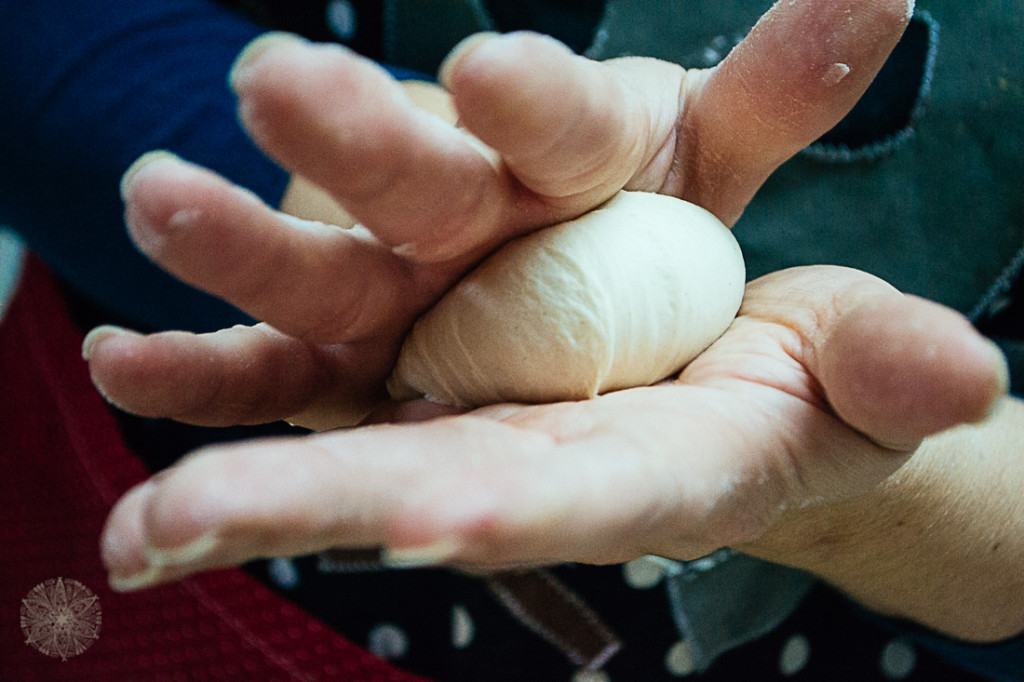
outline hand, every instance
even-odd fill
[[[271,324],[206,336],[102,334],[88,344],[93,377],[111,398],[134,411],[207,423],[261,421],[290,415],[314,423],[343,409],[360,414],[379,404],[379,388],[410,322],[485,254],[510,237],[590,209],[622,187],[672,193],[703,205],[731,224],[768,173],[840,119],[866,87],[908,18],[903,4],[822,2],[780,3],[717,70],[688,72],[650,59],[587,63],[547,39],[521,35],[462,45],[443,71],[464,131],[413,111],[375,68],[339,50],[265,41],[251,48],[234,74],[244,119],[256,140],[287,166],[328,190],[365,227],[350,231],[289,220],[203,170],[164,157],[136,169],[125,182],[130,227],[140,247],[174,274],[223,296]],[[788,271],[750,284],[742,313],[728,333],[675,381],[578,404],[491,407],[462,417],[325,434],[303,440],[206,450],[127,496],[113,513],[105,537],[105,555],[115,583],[137,585],[260,556],[300,553],[329,547],[388,546],[392,560],[493,566],[562,560],[617,561],[648,552],[683,557],[759,537],[783,508],[853,495],[891,473],[928,433],[983,416],[1001,390],[1001,359],[952,312],[898,294],[873,278],[844,269]],[[386,406],[396,419],[421,406]]]
[[[385,557],[399,565],[445,563],[482,568],[564,561],[617,562],[648,554],[690,559],[714,548],[758,540],[783,510],[847,498],[872,487],[902,464],[924,437],[953,424],[982,419],[1005,389],[1006,375],[1001,356],[956,313],[923,300],[906,297],[869,275],[841,268],[813,267],[783,271],[751,282],[740,315],[727,333],[674,380],[658,386],[621,391],[584,402],[536,406],[498,405],[463,415],[403,424],[384,424],[297,438],[214,447],[200,451],[130,493],[114,509],[104,534],[104,556],[114,586],[127,590],[258,557],[301,554],[332,547],[387,547]],[[406,418],[405,409],[426,409],[423,402],[396,407],[389,417]]]
[[[819,2],[779,3],[716,70],[692,71],[645,58],[595,63],[573,55],[552,40],[525,34],[467,42],[449,58],[442,74],[462,124],[459,130],[411,106],[398,86],[373,65],[337,47],[313,47],[277,37],[258,41],[241,56],[232,76],[242,118],[254,139],[291,171],[326,189],[363,227],[349,230],[301,222],[273,210],[211,173],[166,156],[148,157],[125,176],[124,188],[130,232],[141,249],[170,272],[239,306],[267,324],[199,336],[177,332],[145,336],[102,329],[89,337],[86,349],[94,382],[112,402],[132,412],[215,426],[283,419],[318,428],[354,424],[384,400],[383,384],[409,325],[482,257],[513,236],[587,211],[623,188],[669,193],[700,204],[731,225],[764,179],[781,163],[840,120],[866,88],[909,20],[904,0]]]

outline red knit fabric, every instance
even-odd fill
[[[422,679],[395,669],[341,637],[240,570],[226,570],[190,578],[172,585],[132,594],[117,594],[108,588],[98,552],[98,539],[105,517],[121,494],[148,475],[140,462],[123,444],[111,413],[92,386],[80,355],[81,333],[75,328],[47,271],[38,261],[30,259],[14,301],[0,323],[0,681],[15,682],[38,680],[149,680],[339,680],[363,682],[415,682]],[[20,621],[24,600],[37,585],[56,578],[80,583],[97,595],[102,619],[99,634],[84,652],[67,658],[51,657],[27,643]]]

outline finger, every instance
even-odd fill
[[[108,582],[115,591],[126,592],[160,582],[166,582],[186,576],[190,571],[177,567],[162,567],[151,565],[141,545],[136,541],[143,531],[143,511],[155,486],[150,481],[132,489],[118,502],[101,535],[101,556],[104,566],[108,568]]]
[[[568,48],[550,37],[525,32],[500,36],[485,33],[469,38],[454,50],[441,69],[441,80],[451,93],[462,125],[501,154],[504,163],[524,186],[562,208],[587,209],[609,197],[661,154],[661,176],[671,161],[673,134],[677,118],[683,70],[678,66],[653,60],[623,60],[601,64],[573,54]]]
[[[162,151],[142,156],[126,173],[123,184],[128,229],[135,243],[148,257],[180,279],[217,295],[276,328],[308,340],[331,343],[361,338],[390,325],[409,323],[421,301],[411,294],[416,270],[363,232],[303,221],[275,212],[254,196],[212,173]]]
[[[923,438],[959,424],[977,422],[988,416],[1008,389],[1007,363],[996,345],[983,338],[960,313],[923,299],[908,296],[872,297],[843,312],[821,348],[820,372],[830,403],[842,418],[880,443],[895,448],[911,449]]]
[[[422,455],[450,447],[449,454],[493,443],[494,434],[481,432],[481,421],[468,424],[437,422],[416,427],[368,427],[329,435],[327,438],[284,439],[208,449],[194,454],[152,481],[150,491],[139,501],[119,503],[107,523],[108,532],[117,538],[104,538],[104,544],[117,544],[122,549],[107,565],[112,575],[148,575],[151,580],[160,580],[152,568],[167,567],[190,571],[232,565],[260,556],[295,555],[333,547],[440,546],[437,536],[423,536],[431,530],[420,525],[410,531],[409,521],[419,510],[444,503],[473,504],[465,495],[452,498],[452,477],[467,476],[467,461],[454,454],[443,468],[435,457]],[[500,429],[507,441],[510,428]],[[487,422],[484,431],[498,426]]]
[[[406,426],[369,427],[303,439],[285,439],[206,449],[159,477],[145,505],[118,507],[108,526],[138,530],[133,539],[120,538],[127,556],[148,556],[151,563],[187,572],[234,564],[256,557],[298,554],[335,547],[349,548],[384,547],[383,558],[398,566],[450,563],[477,567],[534,564],[562,560],[609,562],[626,560],[656,550],[695,557],[725,543],[756,537],[778,507],[780,490],[764,485],[762,466],[737,464],[732,457],[746,459],[750,443],[733,428],[706,428],[709,419],[719,424],[729,408],[700,390],[665,387],[622,393],[585,403],[531,408],[502,423],[469,415]],[[558,424],[554,434],[546,432],[548,424]],[[691,399],[675,400],[682,392]]]
[[[239,56],[230,79],[240,101],[240,115],[253,139],[285,166],[327,190],[360,223],[366,226],[383,242],[408,257],[423,261],[436,261],[461,257],[472,250],[476,258],[508,237],[497,234],[507,222],[512,190],[468,136],[434,115],[415,107],[399,84],[377,65],[336,45],[311,45],[278,33],[257,39]]]
[[[680,137],[682,169],[677,181],[683,198],[701,204],[729,225],[735,223],[749,199],[776,167],[825,133],[845,116],[868,87],[895,46],[911,16],[913,3],[906,0],[786,0],[778,2],[716,69],[689,80]]]
[[[83,355],[88,361],[92,380],[107,400],[125,411],[144,416],[172,418],[184,422],[208,426],[264,423],[283,419],[312,428],[355,424],[383,399],[381,385],[394,359],[378,343],[332,347],[314,346],[285,335],[263,324],[255,327],[236,327],[209,334],[167,332],[146,336],[114,327],[101,327],[90,332],[83,344]]]
[[[761,309],[760,315],[773,314],[801,338],[796,354],[818,380],[830,406],[847,423],[881,445],[898,452],[911,451],[925,437],[959,424],[979,421],[991,411],[1008,386],[1006,361],[995,345],[983,338],[961,314],[940,305],[901,293],[880,281],[850,269],[815,267],[791,269],[759,280],[748,287],[746,310]]]

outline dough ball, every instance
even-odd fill
[[[741,252],[730,230],[708,212],[688,202],[663,195],[622,191],[602,206],[582,216],[511,241],[479,265],[418,320],[405,342],[387,388],[394,399],[422,397],[456,406],[471,407],[504,402],[535,403],[585,399],[610,391],[655,383],[679,371],[723,333],[737,313],[744,292],[745,270]]]

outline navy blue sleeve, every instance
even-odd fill
[[[0,221],[18,232],[71,286],[117,316],[147,329],[169,328],[210,329],[247,319],[234,308],[171,279],[134,251],[124,229],[118,181],[127,166],[147,149],[164,148],[211,167],[275,204],[282,194],[288,177],[250,143],[236,121],[234,100],[226,85],[226,73],[236,54],[262,29],[206,0],[93,0],[89,2],[35,0],[3,4],[0,13],[0,166]]]
[[[162,273],[136,252],[125,232],[117,182],[130,163],[146,150],[163,148],[211,168],[260,195],[268,204],[278,205],[289,177],[248,140],[236,119],[235,101],[225,82],[229,66],[246,43],[265,29],[209,0],[34,0],[0,3],[0,179],[0,222],[14,230],[73,288],[115,316],[144,329],[179,328],[204,331],[248,320],[241,312]]]

